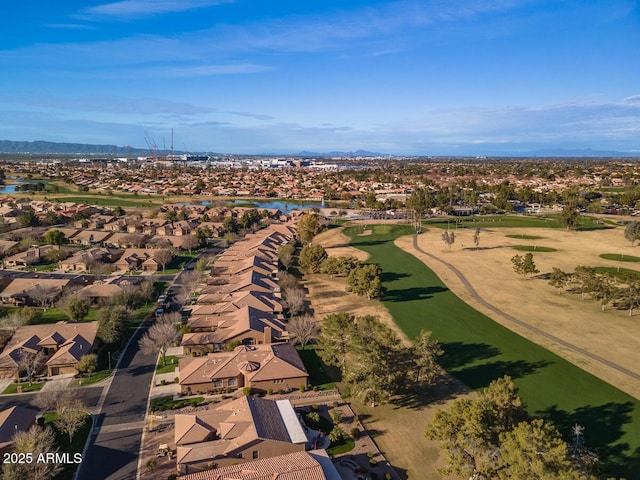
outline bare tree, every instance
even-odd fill
[[[148,331],[139,341],[139,346],[143,354],[148,355],[159,353],[163,361],[163,365],[166,365],[166,351],[175,341],[179,339],[180,335],[174,326],[175,320],[175,316],[171,315],[163,315],[155,324],[150,327]]]
[[[33,460],[30,462],[9,462],[3,465],[2,476],[3,480],[49,480],[54,478],[62,471],[63,467],[62,463],[46,462],[37,462],[38,459],[41,454],[54,454],[58,452],[58,448],[55,444],[55,435],[51,428],[44,429],[34,424],[27,432],[19,431],[13,436],[14,448],[15,453],[30,455]]]
[[[197,285],[201,277],[201,273],[197,271],[193,270],[182,272],[179,278],[180,283],[191,291],[193,291]]]
[[[59,288],[53,286],[49,286],[37,284],[35,286],[28,290],[27,294],[30,298],[46,311],[51,305],[60,292]]]
[[[79,428],[84,424],[87,414],[85,406],[75,395],[71,401],[60,404],[57,410],[58,418],[55,423],[58,428],[68,434],[70,443],[73,441],[73,437]]]
[[[190,255],[193,249],[198,247],[200,244],[198,240],[195,236],[191,235],[189,235],[183,240],[182,245],[185,248],[189,250]]]
[[[285,289],[286,300],[289,310],[292,316],[295,316],[300,313],[304,311],[305,297],[305,291],[301,288],[291,288],[286,290]]]
[[[21,313],[20,309],[15,311],[11,312],[5,317],[0,318],[0,330],[4,330],[13,335],[17,327],[25,325],[25,318]]]
[[[295,317],[290,320],[287,327],[290,337],[295,343],[300,343],[303,348],[310,342],[318,338],[319,332],[319,327],[314,317],[310,315],[304,315]]]
[[[28,351],[24,349],[20,351],[19,356],[17,363],[19,370],[25,372],[28,378],[29,385],[32,385],[32,381],[33,377],[38,371],[41,367],[44,362],[46,356],[42,350],[36,353]]]
[[[169,250],[165,249],[161,249],[154,253],[153,257],[156,261],[162,265],[163,272],[164,270],[165,272],[166,265],[173,259],[173,255],[172,254]]]

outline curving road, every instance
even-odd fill
[[[640,380],[640,374],[639,374],[584,349],[555,336],[547,332],[522,321],[503,311],[488,302],[480,296],[462,273],[455,266],[421,249],[418,244],[417,239],[417,234],[413,235],[413,245],[416,250],[432,259],[441,263],[453,272],[460,280],[473,298],[482,305],[496,314],[510,322],[537,334],[566,348],[572,351],[580,354],[596,362],[607,366],[636,380]]]

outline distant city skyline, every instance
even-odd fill
[[[173,128],[175,150],[254,154],[366,150],[401,155],[516,155],[538,150],[586,149],[640,153],[640,5],[635,1],[452,0],[267,2],[242,0],[127,0],[111,2],[38,2],[7,4],[0,53],[0,140],[64,142],[146,147],[145,137],[169,150]]]

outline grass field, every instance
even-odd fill
[[[534,245],[513,245],[512,248],[519,251],[534,252],[557,252],[558,250],[554,248]]]
[[[535,240],[544,239],[545,237],[537,235],[517,234],[508,234],[504,236],[508,238],[522,239],[531,240]]]
[[[606,254],[601,254],[600,257],[607,260],[611,260],[625,262],[640,262],[640,257],[639,257],[628,255],[619,254],[605,253]]]
[[[546,228],[564,228],[560,223],[558,215],[542,215],[536,216],[514,215],[478,215],[480,216],[438,218],[422,221],[423,225],[427,227],[435,227],[443,229],[466,228],[492,229],[497,228],[533,228],[537,227]],[[580,217],[580,224],[578,230],[589,230],[609,228],[598,220],[592,217],[584,215]]]
[[[505,328],[469,306],[452,293],[428,267],[393,244],[394,237],[411,233],[410,227],[395,225],[375,226],[369,236],[357,236],[362,231],[360,227],[347,228],[345,232],[351,239],[352,245],[369,253],[371,262],[378,263],[383,269],[382,281],[387,290],[383,301],[398,325],[408,337],[414,337],[423,329],[432,331],[446,350],[441,362],[448,372],[474,389],[484,388],[494,379],[507,374],[513,378],[531,414],[551,419],[568,439],[571,427],[577,423],[586,427],[586,440],[589,446],[597,450],[601,458],[603,474],[632,477],[640,471],[640,402],[554,354]]]

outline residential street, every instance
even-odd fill
[[[143,423],[149,390],[155,368],[156,355],[145,356],[139,351],[138,340],[146,331],[152,321],[147,319],[139,329],[127,349],[106,395],[102,410],[98,417],[97,426],[80,468],[78,479],[93,480],[97,479],[124,480],[135,479],[143,428]]]

